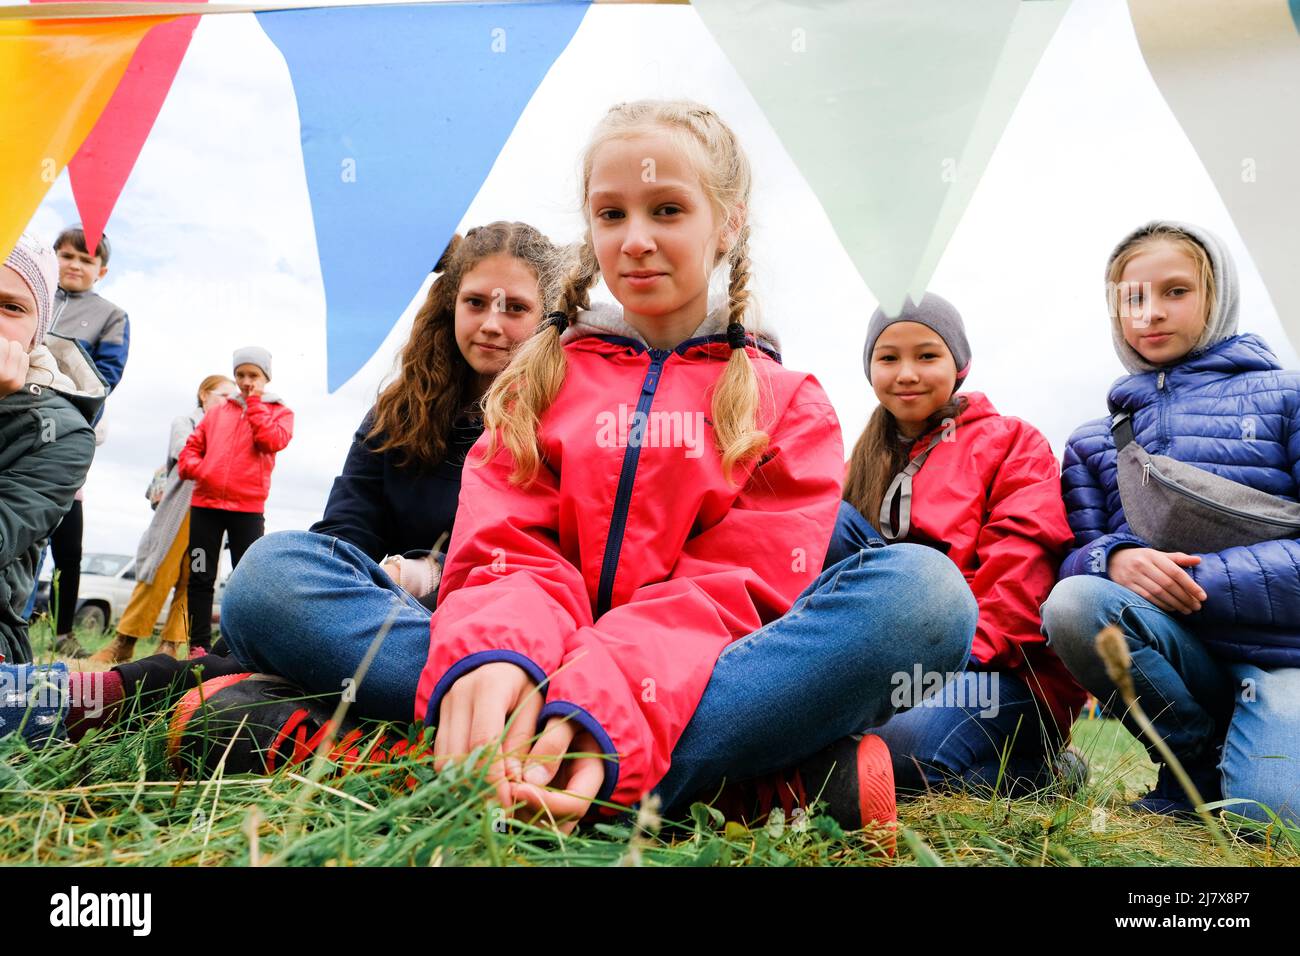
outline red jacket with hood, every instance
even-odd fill
[[[670,350],[651,349],[621,318],[621,308],[596,308],[565,333],[566,377],[556,401],[541,417],[539,433],[544,462],[537,481],[523,489],[509,483],[513,456],[503,447],[481,468],[486,434],[469,456],[431,633],[430,653],[419,683],[415,717],[435,724],[441,699],[456,679],[481,664],[505,660],[522,667],[546,694],[540,723],[553,716],[569,717],[594,736],[603,753],[613,754],[598,799],[631,805],[660,782],[724,647],[783,615],[820,570],[839,506],[842,445],[837,417],[814,377],[781,367],[769,336],[748,347],[763,398],[758,421],[772,440],[760,460],[734,469],[735,485],[725,481],[714,442],[709,398],[729,356],[724,315],[714,312],[689,339]]]
[[[238,512],[260,513],[264,511],[276,455],[287,446],[292,437],[294,415],[277,397],[269,394],[255,395],[241,396],[224,401],[208,411],[185,445],[178,460],[178,472],[181,479],[195,481],[191,505]]]
[[[914,477],[908,541],[945,545],[948,555],[961,570],[978,602],[979,617],[971,655],[983,670],[1007,670],[1023,679],[1063,733],[1068,728],[1086,696],[1042,636],[1040,608],[1056,581],[1060,563],[1074,541],[1061,496],[1060,467],[1046,439],[1034,427],[1017,418],[998,414],[986,395],[972,391],[950,434],[954,440],[939,442]],[[915,441],[909,457],[919,455],[936,436],[934,431]]]

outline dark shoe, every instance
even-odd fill
[[[1056,755],[1052,763],[1053,770],[1062,787],[1066,793],[1076,793],[1086,785],[1090,770],[1086,757],[1077,747],[1070,745]]]
[[[1196,816],[1196,806],[1167,765],[1161,763],[1155,788],[1145,796],[1130,805],[1133,810],[1155,814],[1177,816]],[[1185,765],[1184,768],[1205,802],[1211,803],[1222,799],[1221,778],[1216,759],[1207,765],[1203,763]]]
[[[75,636],[69,634],[58,638],[55,644],[55,648],[56,653],[62,656],[77,659],[83,659],[87,658],[91,655],[81,647]]]
[[[792,817],[796,808],[810,810],[817,805],[846,831],[871,827],[889,830],[884,846],[893,855],[897,810],[892,762],[888,746],[882,738],[873,734],[842,738],[791,770],[772,774],[726,788],[718,806],[724,813],[747,823],[762,822],[775,806],[780,806],[787,818]]]
[[[332,723],[333,704],[309,697],[303,689],[281,678],[266,674],[238,673],[210,679],[186,693],[173,711],[168,734],[168,758],[177,772],[192,771],[214,772],[224,756],[225,773],[272,773],[280,766],[297,764],[311,757],[327,735],[335,738],[328,755],[333,759],[349,756],[360,758],[354,751],[364,735],[355,721],[346,720],[336,729]]]

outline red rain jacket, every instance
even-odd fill
[[[276,453],[284,449],[292,438],[294,414],[276,397],[251,395],[245,403],[237,399],[229,399],[208,411],[185,445],[178,459],[179,478],[195,482],[191,505],[240,512],[262,513],[269,491]]]
[[[761,460],[735,470],[735,486],[725,481],[713,438],[709,397],[730,353],[723,334],[695,337],[670,350],[650,349],[634,338],[573,329],[566,337],[567,372],[563,387],[538,429],[545,461],[537,482],[522,490],[508,482],[513,456],[504,448],[480,468],[486,434],[469,456],[431,632],[431,649],[417,691],[416,718],[435,723],[441,699],[456,679],[481,664],[505,660],[521,666],[547,693],[540,725],[551,716],[570,716],[618,761],[609,763],[599,799],[630,805],[659,783],[724,647],[783,615],[820,570],[838,512],[842,445],[837,418],[825,393],[812,375],[788,370],[750,344],[764,400],[758,420],[772,440]]]
[[[1074,542],[1062,501],[1059,465],[1046,439],[1031,425],[1015,417],[999,415],[985,394],[965,393],[967,404],[950,432],[954,441],[940,441],[913,479],[909,541],[943,543],[978,601],[979,617],[971,655],[985,669],[1004,669],[1023,679],[1064,733],[1086,696],[1042,636],[1040,608],[1055,583],[1061,561]],[[912,457],[926,449],[936,433],[932,432],[914,443]]]

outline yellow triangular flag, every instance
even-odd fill
[[[126,69],[141,39],[153,26],[170,21],[176,17],[133,17],[72,20],[0,20],[0,130],[4,130],[5,146],[0,153],[0,249],[7,256],[48,191],[96,123]]]

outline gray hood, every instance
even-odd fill
[[[1214,313],[1210,316],[1204,331],[1188,356],[1194,356],[1237,334],[1240,286],[1235,264],[1227,247],[1217,235],[1202,227],[1188,223],[1169,220],[1152,220],[1133,230],[1122,239],[1112,251],[1106,262],[1106,274],[1121,249],[1133,239],[1151,232],[1158,226],[1173,227],[1194,238],[1208,253],[1215,279],[1217,299]],[[1117,318],[1112,317],[1110,322],[1115,351],[1126,370],[1133,374],[1156,371],[1159,367],[1148,362],[1124,340]],[[1112,306],[1108,300],[1108,312]]]
[[[643,336],[624,319],[624,308],[616,303],[597,302],[591,309],[579,311],[575,321],[563,334],[562,341],[566,342],[589,335],[616,335],[637,341],[648,346]],[[708,314],[687,340],[712,335],[725,335],[728,322],[728,297],[724,294],[710,296],[708,303]],[[776,332],[764,325],[759,310],[751,306],[747,313],[749,331],[758,341],[760,346],[779,356],[780,346]],[[753,322],[758,313],[756,330]]]

